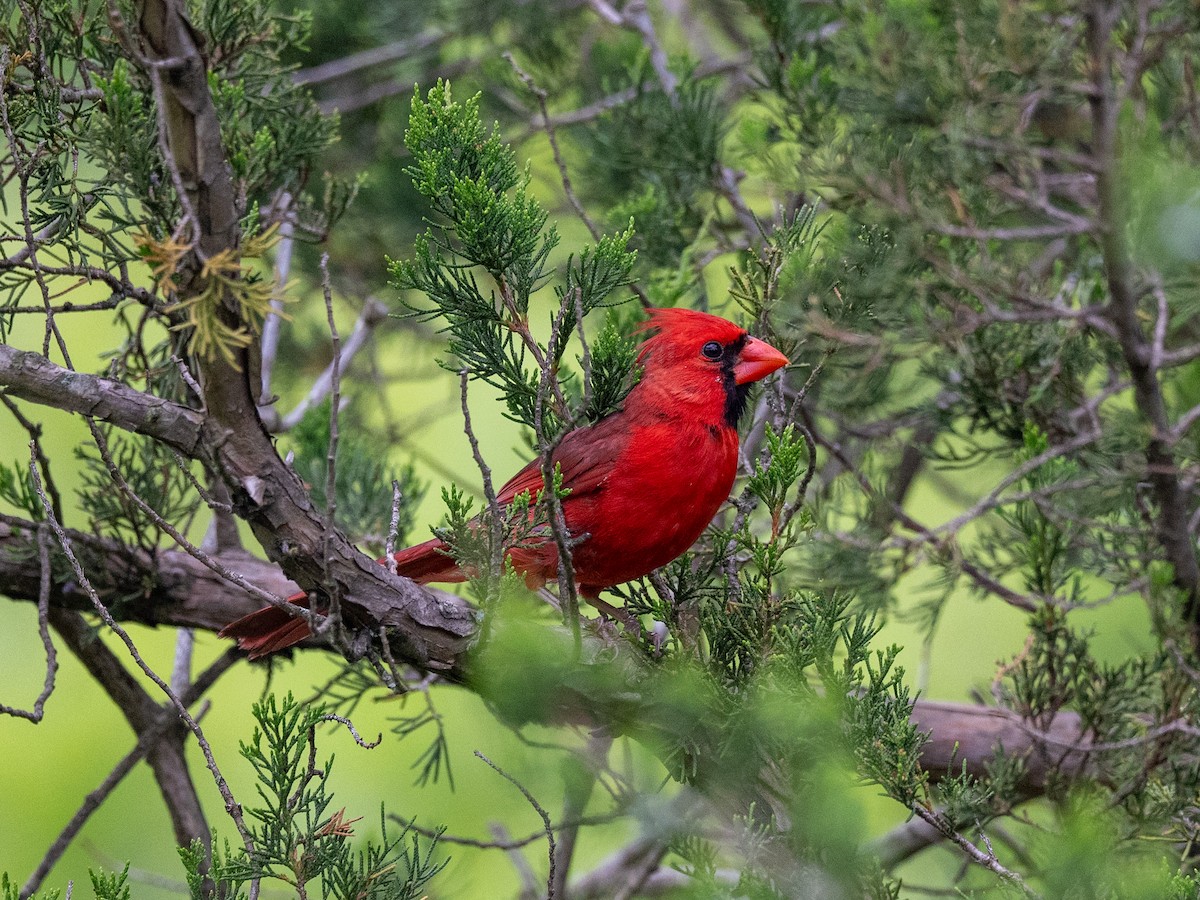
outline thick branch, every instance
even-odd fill
[[[6,344],[0,344],[0,389],[9,396],[44,406],[92,417],[122,429],[152,437],[178,450],[190,458],[202,458],[205,444],[211,442],[211,436],[205,434],[205,417],[201,412],[136,390],[113,380],[76,372],[56,365],[39,354],[20,350]]]
[[[109,562],[96,588],[121,619],[148,625],[169,625],[214,631],[262,605],[242,589],[219,578],[214,572],[181,550],[160,551],[153,560],[101,539],[71,532],[76,547],[100,555]],[[1081,738],[1078,716],[1060,713],[1044,739],[1014,715],[999,710],[961,704],[919,700],[912,716],[921,729],[932,732],[921,759],[934,780],[960,772],[963,761],[974,775],[982,775],[997,746],[1026,761],[1021,790],[1030,796],[1041,793],[1053,768],[1071,778],[1085,772],[1087,742]],[[39,579],[35,528],[0,522],[0,581],[11,598],[36,604]],[[612,671],[624,672],[631,688],[621,694],[627,716],[636,705],[654,704],[653,685],[639,659],[622,647],[604,647],[604,656],[616,656]],[[286,595],[294,586],[275,565],[240,553],[222,555],[219,560],[262,588]],[[459,597],[431,591],[437,602],[426,609],[436,617],[422,627],[446,630],[460,627],[470,609]],[[70,581],[62,580],[52,588],[51,603],[58,607],[83,608],[91,606]],[[582,710],[577,692],[564,686],[561,704],[550,713],[565,719],[578,720]],[[444,659],[447,669],[467,678],[470,662],[462,655]],[[453,613],[437,620],[438,610],[454,609]],[[600,668],[604,662],[582,663],[583,668]],[[588,678],[581,672],[575,683],[586,686]],[[392,602],[402,606],[404,598],[396,594]],[[141,588],[141,594],[130,597],[133,588]]]
[[[351,626],[369,623],[346,650],[352,654],[365,652],[380,625],[396,628],[399,637],[398,658],[455,678],[457,661],[473,631],[473,614],[462,602],[446,602],[406,580],[394,576],[357,550],[341,533],[327,527],[324,517],[312,504],[304,484],[280,458],[258,416],[256,398],[260,387],[254,347],[238,351],[230,361],[219,354],[195,360],[213,440],[206,448],[229,488],[235,513],[247,521],[267,554],[308,591],[331,585]],[[195,212],[196,250],[203,258],[237,249],[239,216],[200,40],[188,22],[182,0],[145,0],[139,22],[151,66],[164,70],[160,115],[166,138],[167,163],[178,175],[176,182],[186,193],[184,208]],[[237,304],[230,300],[218,312],[233,331],[249,326],[236,317]],[[181,297],[202,289],[198,283],[181,288]]]
[[[994,708],[918,699],[911,718],[921,730],[929,732],[929,739],[922,750],[922,763],[934,781],[959,775],[965,761],[968,773],[979,778],[987,777],[987,765],[994,759],[996,748],[1002,748],[1007,756],[1021,758],[1024,762],[1024,772],[1019,787],[1020,793],[1031,797],[1043,792],[1051,775],[1056,773],[1070,780],[1086,773],[1089,740],[1084,739],[1078,714],[1061,712],[1054,719],[1048,731],[1041,733],[1012,713]]]
[[[287,569],[301,572],[296,581],[311,587],[322,584],[320,547],[324,536],[323,521],[298,478],[280,460],[249,405],[255,426],[235,434],[232,423],[224,428],[199,411],[134,390],[118,382],[59,367],[39,355],[0,344],[0,386],[9,396],[98,419],[159,440],[190,457],[218,466],[236,486],[239,513],[250,521],[266,548]],[[332,571],[348,604],[362,607],[373,634],[380,623],[397,629],[399,643],[396,652],[406,660],[452,677],[475,626],[472,608],[452,595],[429,591],[390,574],[336,533],[331,541]],[[202,609],[210,595],[198,591],[193,597],[200,628],[218,628],[237,617],[225,609]],[[216,575],[192,560],[185,571],[193,583],[204,586],[217,579]],[[161,613],[146,611],[145,620],[165,624],[190,624],[160,618]],[[255,568],[263,564],[246,556],[235,568]],[[242,601],[239,615],[255,608]],[[73,599],[84,609],[87,601],[81,595]],[[169,564],[163,574],[167,584],[172,576]]]

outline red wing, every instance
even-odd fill
[[[571,490],[570,498],[574,498],[601,490],[615,466],[616,462],[627,446],[630,436],[621,416],[617,414],[604,419],[592,426],[575,430],[566,435],[552,456],[562,470],[563,485]],[[528,490],[535,499],[544,485],[539,461],[534,459],[500,488],[497,498],[501,504],[509,504],[517,494]]]

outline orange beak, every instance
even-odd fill
[[[740,385],[757,381],[789,363],[788,358],[770,344],[750,336],[740,354],[738,363],[733,367],[735,383]]]

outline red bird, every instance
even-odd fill
[[[640,577],[678,557],[696,541],[731,492],[738,463],[737,423],[745,406],[749,386],[789,362],[782,353],[724,318],[685,309],[654,309],[643,329],[658,331],[641,345],[638,360],[644,372],[618,411],[589,426],[574,429],[563,438],[552,456],[570,493],[561,501],[566,525],[572,535],[588,535],[571,553],[580,595],[595,599],[603,589]],[[269,606],[229,624],[222,632],[256,657],[294,645],[310,634],[306,621]],[[448,553],[447,545],[437,538],[394,553],[398,573],[421,584],[462,582],[468,578]],[[510,550],[507,558],[534,589],[557,577],[559,555],[549,535],[540,542]],[[534,459],[498,491],[499,504],[507,504],[525,490],[536,500],[544,485],[539,461]],[[306,602],[304,593],[291,600]]]

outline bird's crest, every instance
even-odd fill
[[[651,308],[647,310],[650,319],[638,326],[635,333],[653,331],[657,332],[646,339],[639,350],[638,361],[642,365],[662,347],[669,347],[691,354],[707,341],[714,340],[724,344],[735,341],[745,334],[745,330],[726,319],[706,313],[684,308]]]

